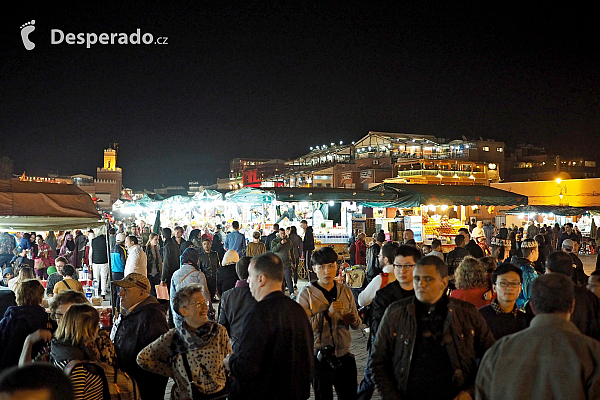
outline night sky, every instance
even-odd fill
[[[451,138],[494,138],[512,145],[526,140],[566,154],[596,155],[600,133],[600,44],[595,13],[590,9],[565,9],[554,5],[466,2],[460,5],[404,5],[392,3],[296,2],[290,7],[247,2],[242,6],[209,5],[198,2],[72,2],[17,2],[19,11],[2,15],[0,52],[0,122],[1,154],[15,159],[14,173],[46,175],[50,170],[65,175],[80,173],[93,175],[102,161],[102,151],[111,141],[120,143],[118,165],[124,169],[124,185],[137,190],[197,181],[207,185],[228,174],[228,161],[234,157],[289,158],[305,154],[312,145],[360,139],[368,130],[427,134]],[[132,33],[139,29],[156,37],[168,37],[167,45],[86,45],[50,44],[50,29],[59,29],[66,33]],[[21,40],[20,25],[34,19],[36,29],[29,35],[36,48],[26,51]]]

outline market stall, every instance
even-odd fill
[[[441,240],[445,251],[450,250],[453,246],[454,238],[461,227],[466,227],[469,221],[469,217],[478,210],[489,207],[517,205],[527,205],[527,197],[514,193],[485,186],[473,185],[432,185],[410,184],[390,184],[386,183],[372,187],[372,191],[382,193],[397,193],[397,199],[387,204],[388,208],[393,207],[397,211],[393,217],[403,229],[411,229],[415,234],[415,241],[430,244],[433,239],[437,238]]]

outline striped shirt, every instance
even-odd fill
[[[75,400],[103,400],[103,383],[101,377],[90,372],[81,365],[77,365],[72,371],[69,377],[73,387]],[[63,370],[71,360],[65,360],[60,362],[55,362],[56,366]]]

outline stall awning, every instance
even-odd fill
[[[99,225],[101,218],[89,194],[74,185],[50,183],[24,182],[13,180],[0,180],[0,230],[29,230],[33,229],[46,230],[51,229],[55,230]]]
[[[522,195],[507,191],[502,190],[487,186],[475,185],[433,185],[411,184],[401,184],[383,183],[370,189],[371,191],[383,193],[397,193],[397,199],[393,205],[388,205],[394,207],[403,208],[416,207],[422,205],[462,205],[467,206],[471,205],[490,206],[515,206],[528,204],[528,197]]]
[[[589,213],[594,214],[599,210],[590,210],[589,208],[577,207],[562,206],[542,205],[535,205],[529,206],[520,206],[506,211],[506,214],[529,214],[533,213],[540,214],[550,214],[550,213],[561,216],[572,216],[585,215]]]
[[[272,193],[256,188],[244,187],[244,188],[226,193],[225,196],[225,201],[244,203],[252,205],[256,205],[269,204],[273,201],[275,197]]]
[[[361,204],[368,203],[375,206],[383,206],[396,200],[397,196],[395,192],[377,193],[372,191],[338,188],[296,188],[281,187],[277,188],[271,188],[270,191],[274,193],[277,201],[288,202],[302,201],[327,202],[331,201],[338,202],[347,201]]]

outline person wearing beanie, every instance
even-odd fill
[[[14,271],[12,267],[7,267],[3,270],[2,279],[0,282],[0,286],[7,287],[8,285],[8,280],[12,279],[14,276]]]
[[[239,278],[236,271],[235,267],[240,258],[238,253],[234,250],[228,250],[225,254],[223,258],[222,265],[217,271],[216,277],[217,293],[220,298],[224,292],[234,287],[236,283]]]
[[[171,285],[169,290],[171,309],[169,321],[172,318],[175,327],[181,329],[184,319],[182,316],[177,313],[173,307],[176,291],[189,284],[196,283],[200,285],[202,289],[202,294],[205,299],[209,299],[210,296],[205,275],[198,267],[199,263],[199,258],[198,251],[194,248],[186,248],[181,255],[181,267],[175,272],[171,278]],[[214,315],[214,309],[210,305],[208,315]]]

